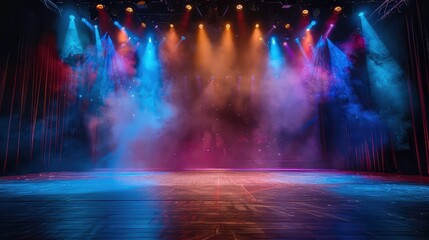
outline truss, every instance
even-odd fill
[[[375,23],[386,18],[389,14],[394,13],[400,13],[403,7],[408,5],[409,4],[409,0],[384,0],[380,5],[379,7],[374,10],[370,17],[372,17],[375,19]]]

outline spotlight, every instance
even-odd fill
[[[255,27],[256,28],[258,29],[260,26],[259,24],[256,24]]]
[[[286,24],[285,25],[284,27],[287,29],[290,29],[291,25],[288,23]]]
[[[185,7],[185,10],[189,12],[192,10],[192,6],[189,4],[188,3]]]
[[[70,20],[74,21],[75,20],[75,16],[73,15],[71,15],[69,16]]]
[[[316,21],[312,21],[311,24],[311,25],[315,26],[313,25],[316,25]]]
[[[287,42],[283,42],[283,46],[287,47],[286,46],[288,45]]]
[[[103,10],[104,9],[104,5],[102,4],[97,4],[96,7],[97,10]]]
[[[258,40],[263,41],[263,38],[261,37],[258,38],[260,39]]]
[[[307,9],[303,9],[302,12],[302,16],[304,16],[304,17],[309,15],[309,10]]]
[[[80,19],[82,20],[82,22],[88,21],[84,18]]]
[[[340,6],[336,6],[334,9],[334,13],[336,14],[340,14],[342,11],[342,7]]]
[[[271,41],[273,45],[276,45],[276,42],[274,38],[272,38]]]
[[[125,11],[126,11],[127,14],[132,14],[134,11],[132,7],[126,7]]]
[[[310,31],[310,28],[307,28],[306,31]]]
[[[141,24],[140,24],[142,28],[146,28],[147,27],[146,24],[147,23],[141,22]]]
[[[230,24],[226,24],[226,29],[230,29],[231,25]]]
[[[93,27],[97,29],[99,27],[97,25],[93,25],[95,26]]]
[[[237,11],[242,11],[243,9],[243,5],[241,4],[237,4],[236,7]]]
[[[275,29],[277,28],[276,25],[272,25],[272,28]]]
[[[172,24],[168,25],[171,27],[169,28],[174,28],[174,25]]]
[[[187,38],[185,36],[181,36],[181,40],[185,40]]]
[[[149,36],[148,41],[150,43],[152,43],[152,40]]]
[[[363,17],[364,16],[364,12],[360,12],[358,15],[360,16],[358,17]]]
[[[199,28],[202,29],[203,28],[203,24],[199,24]]]
[[[331,23],[329,26],[331,27],[329,28],[333,28],[334,26],[335,25]]]

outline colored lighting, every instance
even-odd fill
[[[199,24],[199,28],[202,29],[204,25],[203,24]]]
[[[185,40],[187,38],[185,36],[181,36],[181,40]]]
[[[69,16],[70,20],[74,21],[75,20],[75,16],[73,15],[71,15]]]
[[[185,10],[189,12],[190,11],[192,10],[192,6],[189,4],[188,3],[185,7]]]
[[[290,29],[291,26],[288,22],[286,25],[285,23],[285,28],[288,29]]]
[[[330,28],[334,27],[334,24],[331,23],[329,26],[330,26]]]
[[[105,9],[104,8],[104,5],[102,4],[97,4],[96,7],[96,9],[101,10]]]
[[[132,7],[127,7],[125,10],[127,14],[132,14],[134,11]]]
[[[274,46],[276,43],[275,39],[273,38],[272,37],[271,42]]]
[[[309,14],[309,10],[308,9],[304,9],[303,11],[302,9],[302,16],[308,16]]]
[[[287,42],[283,42],[283,46],[287,47],[286,46],[288,45]]]
[[[147,27],[145,23],[144,22],[140,22],[142,23],[140,24],[142,28],[146,28]]]
[[[276,25],[272,25],[272,28],[275,29],[277,28]]]
[[[243,5],[241,4],[237,4],[236,8],[238,12],[239,11],[242,11],[243,9]]]
[[[316,25],[316,21],[312,21],[311,24],[311,25],[315,26],[313,25]]]
[[[263,41],[263,38],[261,37],[258,39],[261,41]]]
[[[342,11],[342,7],[340,6],[336,6],[334,9],[334,13],[336,14],[340,14]]]
[[[148,39],[149,43],[152,43],[152,39],[149,37]]]
[[[360,16],[358,17],[363,17],[364,16],[364,12],[360,12],[358,15]]]
[[[94,25],[94,28],[98,28],[98,26],[96,25]]]
[[[230,29],[231,25],[230,24],[226,24],[226,29]]]
[[[256,23],[255,28],[259,28],[260,26],[261,25],[257,24]]]
[[[174,25],[172,24],[168,25],[171,27],[169,28],[174,28]]]

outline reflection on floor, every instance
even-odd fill
[[[72,173],[68,172],[47,173],[0,178],[0,239],[20,238],[31,239],[48,239],[119,238],[123,239],[140,238],[191,239],[289,239],[309,238],[326,239],[423,238],[429,236],[429,180],[425,178],[390,175],[374,175],[332,171],[301,171],[297,170],[281,171],[233,171],[219,170],[168,172],[130,171],[110,171],[100,170],[93,172]]]

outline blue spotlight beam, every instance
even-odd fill
[[[93,31],[94,31],[95,28],[94,27],[89,21],[84,18],[81,19],[84,24]]]
[[[269,68],[274,75],[276,77],[285,66],[285,60],[283,55],[281,46],[277,43],[277,39],[273,36],[270,40],[269,49]]]
[[[406,119],[408,110],[408,102],[407,91],[404,90],[407,89],[406,78],[404,72],[399,65],[390,54],[386,46],[381,40],[373,28],[369,23],[364,15],[359,13],[362,25],[362,33],[366,41],[367,53],[367,65],[371,90],[371,94],[378,111],[386,122],[388,127],[392,131],[394,140],[396,147],[400,149],[405,147],[402,143],[404,139],[407,128],[409,124]]]
[[[83,53],[83,49],[76,26],[75,17],[72,15],[70,15],[70,19],[68,28],[62,48],[61,53],[61,58],[65,58],[69,56],[70,55],[82,54]]]

